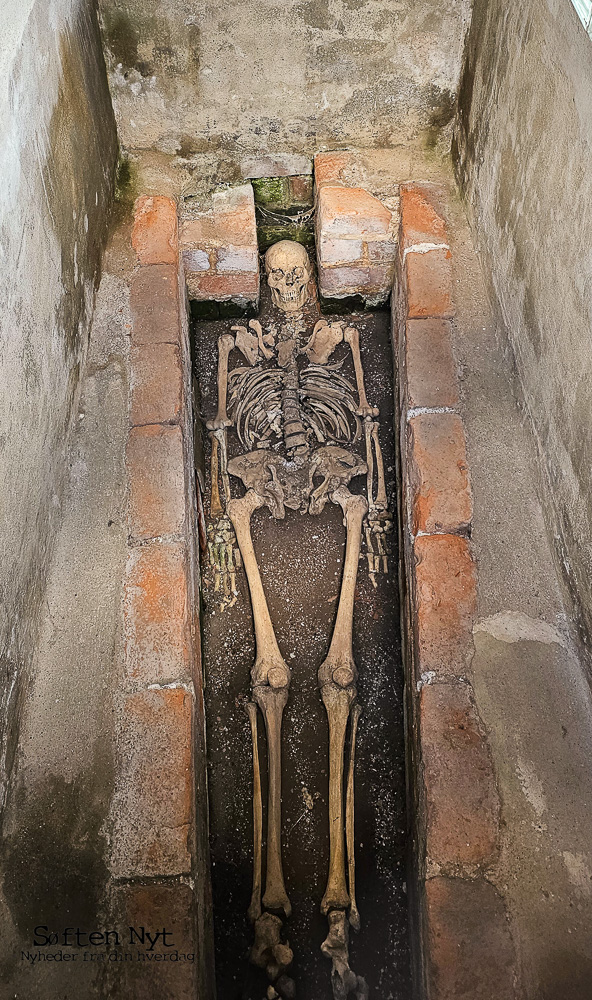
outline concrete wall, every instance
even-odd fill
[[[20,710],[35,642],[37,612],[44,585],[65,470],[65,444],[86,343],[112,191],[117,153],[117,142],[93,0],[9,0],[0,11],[0,257],[3,266],[0,293],[0,649],[1,684],[0,727],[0,780],[4,785],[14,752]]]
[[[476,0],[459,100],[459,113],[454,152],[458,174],[467,196],[486,265],[514,355],[523,393],[555,499],[554,530],[558,531],[565,568],[582,605],[586,623],[592,627],[592,433],[592,179],[589,156],[592,146],[592,45],[569,0],[528,0],[511,6],[501,0]]]
[[[432,144],[452,118],[471,0],[414,0],[410,3],[371,0],[231,0],[191,2],[187,0],[100,0],[111,86],[122,145],[129,149],[152,149],[185,156],[224,147],[241,150],[316,151],[324,145],[344,144],[389,145],[423,136]]]

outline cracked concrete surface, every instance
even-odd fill
[[[569,597],[563,583],[548,517],[552,508],[540,473],[533,436],[518,402],[520,394],[511,362],[487,301],[486,288],[461,205],[455,194],[448,203],[457,310],[453,344],[461,378],[462,414],[465,422],[474,501],[473,542],[479,565],[479,592],[472,677],[480,713],[488,730],[502,805],[502,848],[500,862],[489,875],[506,900],[520,970],[516,993],[520,1000],[589,1000],[592,977],[590,946],[592,922],[592,773],[592,700]]]
[[[57,931],[65,926],[96,927],[107,876],[106,856],[108,832],[105,825],[113,783],[113,692],[119,661],[122,586],[127,539],[124,451],[128,428],[127,285],[119,276],[106,273],[99,290],[86,365],[82,374],[80,404],[68,446],[68,479],[62,503],[61,518],[41,614],[40,637],[35,654],[31,690],[24,711],[19,747],[17,774],[10,789],[3,827],[3,884],[0,901],[4,932],[0,957],[7,996],[21,1000],[43,1000],[57,995],[67,1000],[98,994],[96,965],[80,963],[74,976],[68,963],[32,964],[21,961],[21,949],[33,951],[34,927],[44,924]]]

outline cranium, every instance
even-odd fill
[[[287,313],[298,312],[309,299],[308,285],[311,277],[311,268],[308,255],[304,247],[296,242],[284,240],[275,244],[267,250],[265,261],[267,278],[272,294],[273,304]]]

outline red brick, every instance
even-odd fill
[[[259,293],[259,274],[248,273],[225,275],[195,273],[187,276],[188,290],[190,297],[200,300],[209,300],[222,301],[232,298],[243,297],[250,300],[256,299]]]
[[[131,380],[132,388],[131,421],[133,426],[178,421],[181,415],[183,390],[183,376],[179,348],[172,344],[149,344],[131,348]]]
[[[136,928],[140,934],[142,926],[153,934],[164,927],[172,934],[166,941],[173,947],[164,947],[161,941],[156,943],[152,953],[169,955],[177,951],[181,954],[195,956],[195,961],[134,960],[118,962],[115,972],[117,979],[117,989],[113,996],[125,997],[125,1000],[194,1000],[198,995],[197,977],[200,954],[197,938],[194,894],[191,886],[178,882],[170,885],[117,885],[112,888],[111,911],[114,922],[108,925],[122,929],[125,936],[124,945],[129,945],[129,927]],[[144,952],[149,945],[139,945],[136,941],[133,949],[134,959],[138,952]],[[122,947],[121,952],[130,951],[129,947]]]
[[[120,877],[177,875],[191,872],[191,862],[189,842],[193,811],[192,754],[192,695],[183,688],[143,690],[126,696],[123,704],[118,736],[119,748],[112,812],[113,827],[112,842],[112,872]]]
[[[317,224],[318,243],[323,237],[350,236],[362,236],[372,233],[388,234],[393,214],[376,198],[361,188],[323,186],[319,191],[317,205]]]
[[[171,265],[153,265],[139,268],[132,276],[130,291],[130,301],[132,320],[132,328],[131,341],[133,345],[167,343],[180,344],[179,286],[177,268]]]
[[[361,239],[335,239],[323,238],[319,245],[319,261],[321,266],[344,264],[349,265],[362,259],[363,255],[363,245]]]
[[[177,208],[173,199],[158,196],[152,197],[142,196],[136,200],[134,211],[134,223],[132,233],[132,243],[141,264],[177,264],[178,255]]]
[[[434,201],[437,195],[437,191],[426,186],[403,185],[401,189],[400,201],[401,209],[402,243],[403,249],[418,243],[442,243],[447,241],[445,223],[434,206]]]
[[[369,269],[352,266],[343,266],[331,268],[319,268],[319,288],[322,295],[328,296],[350,294],[364,294],[369,284]]]
[[[290,176],[289,184],[291,196],[293,203],[299,205],[311,205],[313,197],[313,179],[311,175]]]
[[[347,151],[332,151],[334,152],[319,153],[314,158],[314,172],[315,184],[318,191],[323,184],[338,185],[343,183],[343,172],[350,163],[352,159],[352,154]]]
[[[459,400],[456,366],[453,358],[450,325],[447,321],[440,319],[412,319],[406,323],[406,368],[407,402],[409,407],[454,407]]]
[[[487,739],[475,707],[471,701],[468,684],[455,682],[423,685],[420,695],[420,742],[424,791],[427,864],[453,868],[463,865],[473,867],[492,863],[497,852],[499,825],[499,802]]]
[[[412,533],[456,532],[466,529],[472,519],[472,495],[470,489],[464,430],[461,418],[453,413],[419,414],[410,420],[408,426],[408,474],[411,529]]]
[[[180,229],[180,245],[182,249],[224,246],[230,244],[237,246],[250,247],[256,246],[256,229],[254,207],[251,209],[245,206],[232,212],[208,213],[193,219],[182,221]]]
[[[428,982],[427,994],[431,1000],[514,1000],[516,995],[514,987],[515,955],[504,904],[496,888],[484,879],[438,878],[429,879],[425,887],[425,929],[427,978]]]
[[[185,520],[184,460],[181,428],[177,426],[150,425],[130,429],[127,451],[127,463],[130,487],[131,536],[136,539],[147,539],[164,535],[173,535],[183,531]]]
[[[391,291],[393,283],[395,271],[395,266],[394,262],[384,265],[374,265],[369,268],[368,273],[368,292],[379,292],[388,295]]]
[[[255,210],[253,190],[249,183],[236,188],[231,188],[214,194],[212,208],[193,219],[184,220],[180,227],[180,245],[182,249],[199,248],[203,249],[231,245],[238,247],[246,247],[257,248],[257,240]]]
[[[421,253],[410,252],[406,257],[406,273],[408,308],[408,316],[412,318],[433,317],[450,317],[454,315],[451,290],[452,286],[451,252],[445,248]]]
[[[439,676],[450,675],[465,676],[473,650],[472,630],[477,598],[477,572],[467,539],[457,535],[428,535],[417,537],[414,542],[413,597],[414,630],[417,655],[417,676],[431,671]]]
[[[186,558],[184,544],[156,543],[130,549],[126,570],[124,598],[124,626],[127,674],[132,680],[147,684],[191,680]]]
[[[388,236],[383,239],[369,241],[366,245],[366,249],[370,263],[386,263],[394,265],[397,252],[398,245],[392,236]]]
[[[257,247],[239,247],[231,245],[227,245],[218,249],[216,267],[219,273],[235,272],[242,273],[246,272],[253,273],[258,273],[259,267],[259,257]]]

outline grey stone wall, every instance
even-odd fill
[[[592,625],[592,440],[590,429],[592,406],[592,176],[589,165],[592,142],[592,45],[569,0],[529,0],[511,6],[499,0],[476,0],[459,99],[459,116],[454,147],[457,171],[471,208],[486,267],[515,358],[517,372],[556,505],[549,522],[558,539],[567,576],[579,598],[588,628]]]
[[[220,148],[314,153],[324,146],[348,143],[375,146],[392,145],[421,137],[433,145],[452,119],[471,0],[415,0],[411,3],[358,0],[225,0],[217,2],[182,0],[99,0],[110,72],[110,82],[122,145],[128,149],[156,149],[164,153],[188,156]]]
[[[0,299],[0,784],[4,787],[15,751],[21,702],[26,691],[40,602],[42,598],[65,472],[65,443],[75,403],[80,368],[85,352],[117,161],[117,141],[93,0],[7,0],[0,14],[0,258],[2,265]]]

